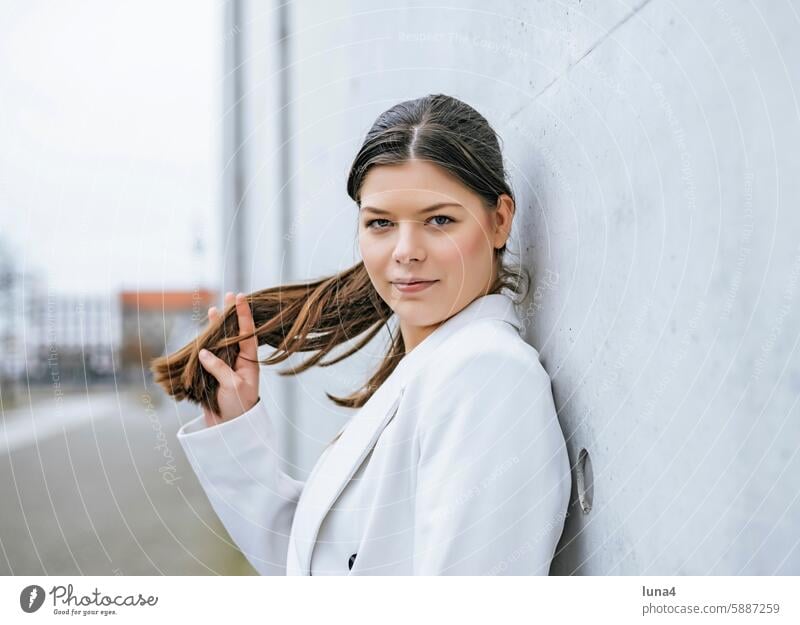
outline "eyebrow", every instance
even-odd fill
[[[450,202],[442,202],[427,207],[417,211],[418,214],[422,214],[434,211],[444,207],[457,207],[464,208],[461,204]],[[369,206],[362,207],[362,211],[368,211],[377,214],[384,215],[391,214],[391,211]]]

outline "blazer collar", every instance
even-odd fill
[[[412,380],[439,345],[461,327],[480,319],[498,319],[509,323],[520,332],[522,323],[516,312],[513,301],[505,294],[490,294],[478,298],[441,324],[418,345],[402,358],[392,373],[370,398],[368,402],[349,420],[335,444],[326,448],[306,482],[296,509],[291,535],[287,563],[287,575],[309,575],[313,550],[321,524],[338,497],[376,443],[383,430],[395,415],[407,383]]]
[[[421,369],[421,365],[427,360],[437,347],[458,330],[472,322],[483,319],[493,319],[500,320],[510,323],[520,333],[523,325],[516,311],[513,300],[505,294],[488,294],[474,300],[460,311],[446,320],[431,333],[410,352],[404,356],[395,368],[391,377],[398,377],[403,388]]]

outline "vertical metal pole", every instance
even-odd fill
[[[278,87],[279,95],[278,134],[279,148],[278,181],[282,188],[280,207],[281,254],[283,274],[281,278],[282,282],[296,279],[293,262],[291,237],[285,236],[291,232],[291,217],[293,200],[291,176],[292,146],[291,132],[290,33],[290,2],[277,0],[278,42]],[[287,384],[285,402],[287,413],[293,418],[297,418],[298,402],[296,392],[296,385],[294,379]],[[287,443],[288,456],[296,463],[299,458],[296,437],[290,437]]]
[[[243,56],[242,0],[229,0],[225,5],[224,33],[223,102],[223,126],[222,231],[223,259],[224,265],[222,291],[237,291],[242,289],[245,281],[244,264],[247,243],[244,236],[246,212],[244,204],[244,189],[246,168],[245,155],[243,148],[244,126],[244,83],[242,62]]]
[[[278,44],[279,63],[278,72],[279,82],[278,86],[279,92],[278,138],[280,143],[279,174],[279,182],[282,186],[283,190],[281,194],[281,231],[283,235],[291,233],[291,210],[293,199],[291,177],[292,146],[291,131],[291,97],[290,68],[290,18],[289,11],[290,3],[278,0]],[[291,244],[288,236],[281,236],[283,247],[283,267],[285,272],[284,280],[295,280]]]

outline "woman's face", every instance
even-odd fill
[[[408,352],[441,323],[487,291],[495,277],[494,250],[503,246],[510,230],[514,207],[510,196],[502,194],[497,210],[487,211],[479,196],[444,169],[428,161],[413,160],[400,164],[373,166],[362,184],[358,231],[360,250],[365,267],[377,292],[398,316]],[[433,281],[423,289],[414,291],[404,290],[394,283],[409,279]]]

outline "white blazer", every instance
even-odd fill
[[[492,294],[477,299],[439,326],[409,353],[363,407],[346,423],[337,440],[325,449],[305,482],[294,479],[281,469],[273,426],[261,400],[245,414],[216,426],[206,427],[202,414],[179,429],[177,437],[217,515],[246,558],[262,575],[388,575],[490,574],[547,575],[567,514],[571,490],[570,462],[553,401],[550,379],[540,362],[538,352],[520,337],[522,324],[508,295]]]

